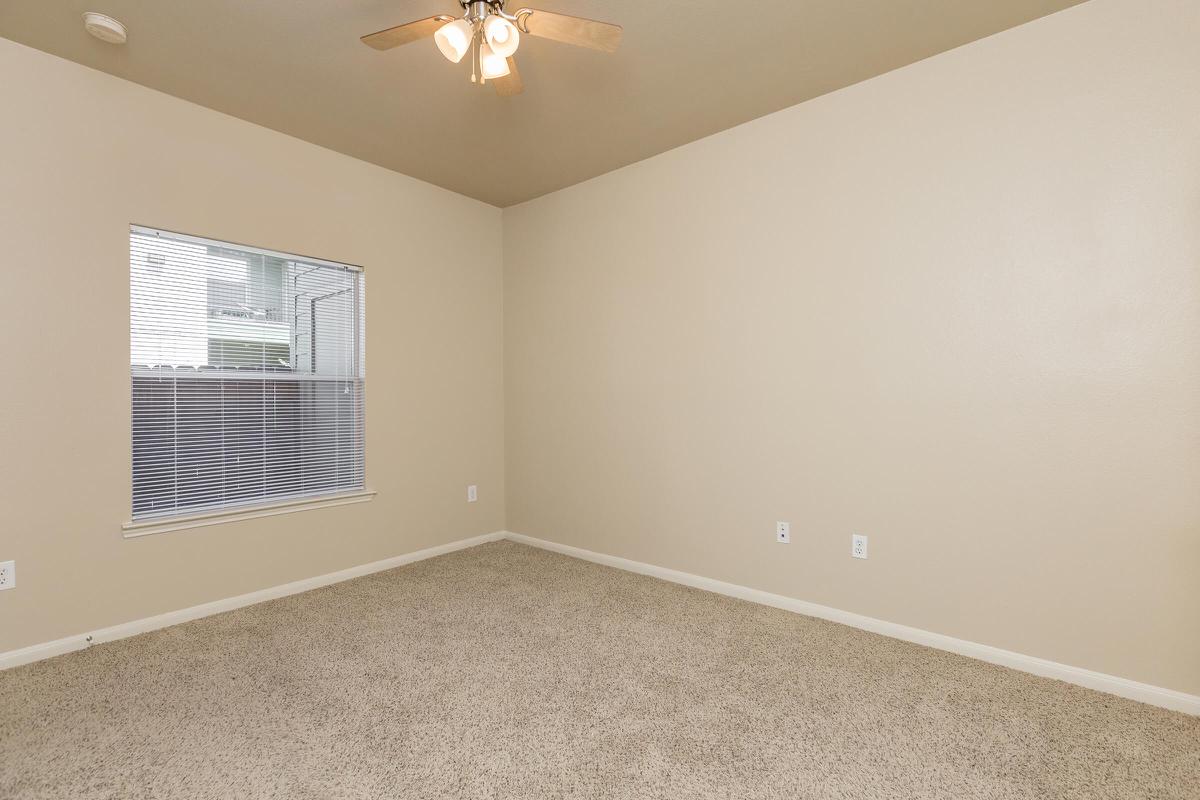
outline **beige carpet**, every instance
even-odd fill
[[[488,545],[0,673],[0,798],[22,798],[781,798],[1200,798],[1200,720],[825,622],[504,542]]]

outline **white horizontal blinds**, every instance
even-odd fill
[[[194,513],[358,490],[364,488],[364,290],[362,273],[356,268],[137,227],[130,233],[133,519]]]

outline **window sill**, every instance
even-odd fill
[[[376,491],[365,490],[351,493],[281,502],[238,509],[233,509],[183,516],[127,522],[122,524],[123,535],[126,539],[263,517],[292,513],[306,510],[367,502],[374,498]]]

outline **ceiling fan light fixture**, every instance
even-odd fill
[[[457,19],[439,28],[434,36],[435,42],[441,53],[452,63],[459,63],[470,48],[474,35],[474,30],[471,24],[465,19]]]
[[[510,70],[506,57],[499,55],[485,40],[480,49],[480,69],[482,77],[487,80],[492,80],[510,75]]]
[[[514,54],[518,48],[520,35],[518,29],[508,20],[497,15],[490,15],[485,20],[483,24],[484,37],[491,48],[497,55],[505,59]]]
[[[471,82],[477,84],[491,81],[497,96],[510,97],[520,94],[524,87],[514,54],[523,36],[539,37],[611,53],[618,48],[622,30],[620,26],[568,15],[522,8],[513,15],[505,11],[506,0],[457,0],[464,13],[463,19],[454,19],[444,14],[437,14],[365,35],[359,38],[364,44],[376,50],[385,50],[432,37],[440,52],[452,63],[458,63],[471,53]]]

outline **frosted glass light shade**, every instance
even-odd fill
[[[438,48],[447,59],[454,63],[460,62],[469,49],[474,35],[474,30],[471,24],[464,19],[459,19],[448,23],[440,28],[435,34],[434,39]]]
[[[498,16],[492,15],[487,17],[483,25],[483,31],[486,40],[496,54],[503,58],[507,58],[515,53],[519,45],[519,31],[510,21]]]
[[[511,72],[506,58],[498,54],[488,43],[484,42],[480,50],[480,61],[482,78],[490,80],[506,76]]]

